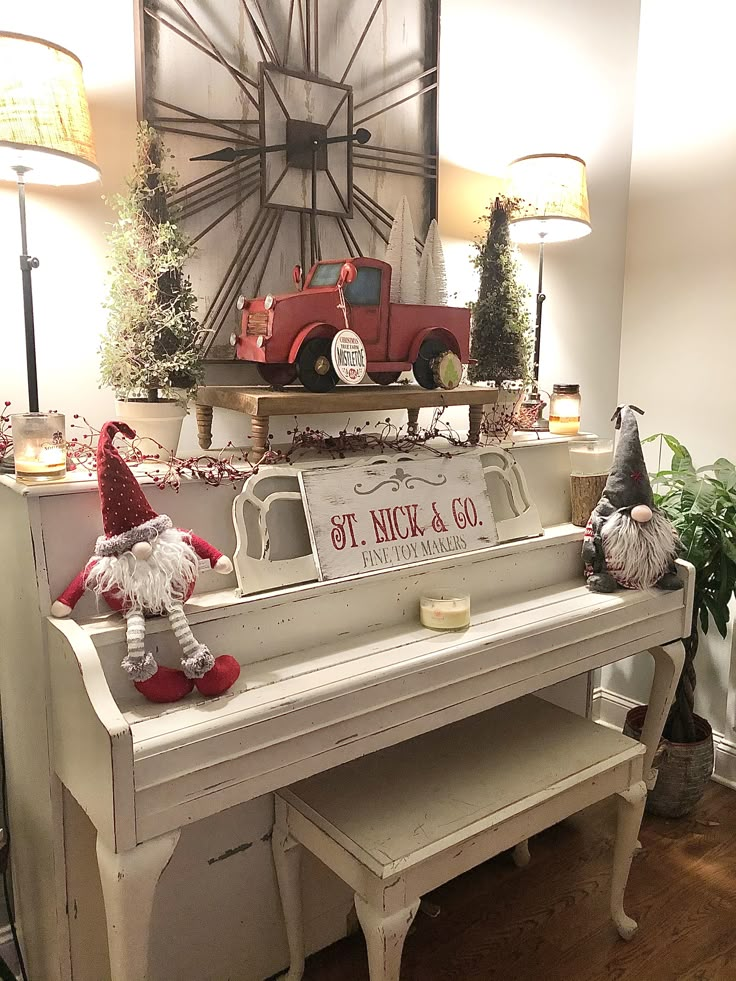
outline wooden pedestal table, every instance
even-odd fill
[[[417,431],[419,409],[469,405],[469,441],[476,445],[479,441],[484,405],[494,403],[498,394],[494,389],[464,385],[452,390],[435,389],[431,390],[414,385],[392,385],[384,387],[373,385],[340,387],[326,394],[314,393],[298,387],[275,390],[264,387],[206,386],[199,388],[196,405],[199,445],[208,450],[212,443],[212,426],[213,408],[225,408],[250,415],[252,444],[250,458],[253,463],[260,460],[269,447],[270,417],[293,417],[301,415],[340,414],[345,418],[351,414],[396,409],[407,409],[409,431]]]
[[[631,939],[638,926],[624,911],[623,898],[647,794],[644,772],[645,746],[531,695],[310,778],[276,794],[276,821],[272,843],[291,957],[288,981],[300,981],[305,967],[299,871],[301,850],[307,848],[355,890],[355,907],[366,938],[371,981],[399,981],[403,942],[424,894],[507,849],[517,846],[517,865],[526,864],[526,839],[572,814],[611,795],[618,795],[618,826],[614,851],[610,910],[621,938]]]

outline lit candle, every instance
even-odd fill
[[[65,422],[63,415],[56,413],[22,413],[11,416],[16,478],[22,481],[31,482],[55,480],[65,476],[67,464],[66,444],[64,436]]]
[[[579,385],[564,385],[554,384],[550,403],[549,432],[558,435],[577,435],[580,429],[580,408],[581,400],[579,390]]]
[[[577,442],[571,442],[569,446],[571,469],[571,476],[594,476],[608,473],[612,465],[613,449],[612,439],[596,439]]]
[[[441,630],[459,630],[467,628],[470,623],[470,595],[448,596],[441,594],[422,596],[420,600],[420,620],[423,625],[432,629]]]

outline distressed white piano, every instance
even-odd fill
[[[4,540],[16,543],[18,573],[3,584],[2,692],[18,909],[33,977],[81,981],[189,981],[230,977],[259,981],[289,963],[267,841],[273,818],[271,792],[317,772],[644,651],[654,656],[655,674],[645,732],[645,773],[651,773],[652,758],[683,660],[681,638],[689,629],[693,582],[691,567],[681,563],[682,592],[624,591],[611,595],[591,594],[582,584],[580,554],[582,530],[570,525],[566,441],[551,439],[513,448],[545,530],[542,535],[477,551],[331,583],[307,582],[240,596],[232,582],[205,573],[188,608],[196,633],[216,653],[232,653],[241,660],[242,674],[234,689],[217,699],[193,697],[165,708],[143,701],[118,668],[124,649],[124,623],[86,601],[69,621],[45,619],[51,599],[84,562],[101,524],[95,482],[80,478],[32,491],[2,477],[0,513]],[[235,546],[230,515],[234,489],[186,484],[178,495],[150,487],[152,505],[232,554]],[[312,864],[306,871],[307,945],[314,950],[344,934],[351,895],[322,869]],[[449,581],[472,595],[473,623],[465,634],[434,634],[418,625],[419,594]],[[158,662],[176,664],[177,652],[164,620],[149,623]],[[240,543],[241,557],[256,570],[262,556]]]

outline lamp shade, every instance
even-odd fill
[[[516,159],[510,164],[510,197],[519,199],[519,206],[510,222],[510,233],[517,243],[532,243],[562,241],[583,237],[591,232],[585,161],[578,157],[566,154],[534,154]]]
[[[18,34],[0,33],[0,179],[16,179],[10,168],[20,165],[29,169],[24,178],[29,182],[57,185],[83,184],[97,180],[100,174],[97,164],[81,63],[72,53],[47,41]]]

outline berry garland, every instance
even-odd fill
[[[133,440],[122,438],[120,449],[123,459],[131,466],[146,464],[153,483],[161,489],[172,488],[178,492],[183,478],[201,480],[212,486],[235,482],[256,473],[260,465],[283,462],[291,463],[296,456],[308,453],[343,459],[348,455],[357,454],[407,453],[420,449],[440,457],[451,457],[449,448],[460,449],[473,445],[450,426],[442,417],[445,409],[439,408],[434,410],[429,426],[415,429],[394,424],[389,416],[371,431],[370,422],[348,429],[349,423],[335,435],[312,427],[301,428],[296,417],[293,429],[286,431],[292,442],[286,450],[268,450],[258,462],[253,464],[229,442],[219,454],[183,457],[167,456],[163,446],[157,443],[160,453],[144,453],[137,438]],[[70,429],[80,431],[67,442],[67,466],[70,471],[82,470],[92,477],[96,471],[96,445],[100,430],[82,416],[75,414]],[[496,444],[508,438],[514,427],[512,407],[496,413],[492,419],[484,412],[480,429],[480,445]],[[13,447],[9,408],[11,403],[6,401],[0,413],[0,464]],[[438,447],[437,442],[445,443],[447,448]]]

